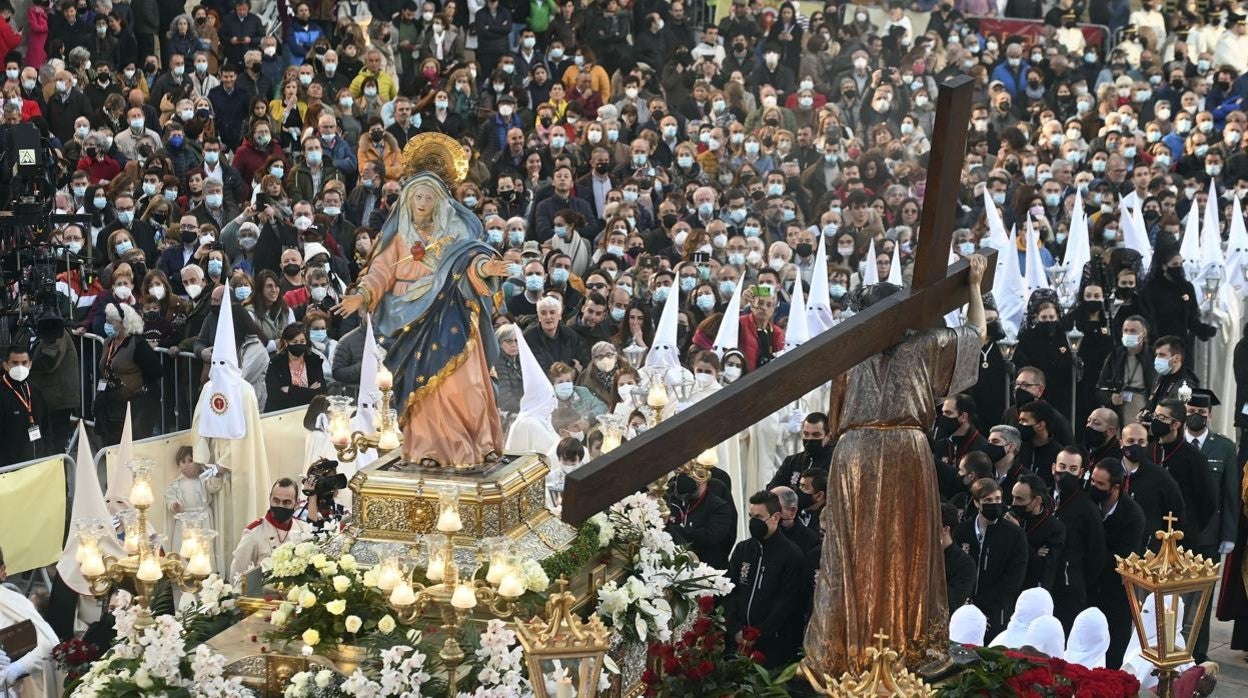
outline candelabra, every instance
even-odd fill
[[[648,381],[648,387],[644,393],[646,405],[649,409],[647,416],[650,427],[654,427],[664,419],[663,411],[670,402],[670,398],[666,381],[668,369],[664,367],[648,367],[642,370]],[[670,515],[670,510],[666,501],[667,483],[670,476],[666,474],[648,485],[648,492],[658,503],[661,514],[665,521]]]
[[[439,492],[439,511],[436,528],[440,533],[427,535],[424,540],[427,555],[424,576],[427,584],[415,580],[416,565],[409,560],[393,556],[382,560],[378,568],[378,587],[388,594],[388,603],[400,621],[411,626],[428,611],[438,610],[446,637],[439,651],[439,657],[446,667],[449,695],[457,695],[457,683],[465,655],[458,636],[463,625],[474,608],[482,607],[494,617],[509,618],[516,612],[516,601],[526,590],[521,568],[522,560],[508,539],[502,538],[486,541],[475,549],[475,565],[463,576],[455,554],[454,534],[463,529],[459,508],[459,489],[449,488]],[[488,569],[483,579],[477,573],[488,561]]]
[[[404,438],[398,426],[397,412],[391,405],[393,397],[393,376],[385,366],[380,366],[376,380],[378,391],[374,393],[377,403],[377,430],[369,433],[351,429],[352,398],[345,396],[332,396],[328,398],[330,405],[328,409],[329,428],[332,442],[342,463],[355,461],[360,452],[375,448],[384,452],[399,448]]]
[[[123,517],[125,523],[124,558],[119,559],[101,554],[100,541],[114,532],[102,522],[90,520],[76,522],[79,545],[76,559],[93,595],[101,598],[115,588],[132,581],[140,613],[135,626],[148,627],[154,623],[150,606],[156,585],[164,578],[187,593],[196,593],[203,579],[212,573],[212,540],[217,533],[204,527],[202,517],[185,517],[183,539],[178,553],[161,554],[159,536],[149,536],[146,511],[155,503],[150,478],[154,462],[148,459],[138,459],[128,463],[133,479],[128,499],[134,510]]]

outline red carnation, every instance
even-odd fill
[[[641,680],[643,683],[648,685],[657,683],[659,679],[654,672],[653,673],[650,669],[646,669],[641,676]]]
[[[698,603],[699,609],[702,614],[709,614],[713,612],[714,608],[714,597],[707,595],[698,598]]]
[[[761,652],[757,650],[753,650],[749,656],[749,660],[753,663],[761,665],[765,663],[766,659],[765,655]]]
[[[714,627],[714,623],[710,618],[704,617],[700,617],[693,623],[692,632],[697,636],[706,636]]]
[[[419,262],[426,256],[426,249],[423,243],[417,240],[410,248],[410,254],[413,261]]]
[[[680,663],[675,657],[665,657],[663,660],[663,669],[665,673],[672,674],[677,673],[680,667]]]
[[[756,626],[746,626],[741,630],[741,634],[744,641],[748,643],[752,643],[758,640],[761,636],[761,632]]]

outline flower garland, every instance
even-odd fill
[[[152,625],[141,630],[135,627],[141,610],[131,603],[130,595],[119,591],[114,612],[117,640],[109,651],[87,671],[68,693],[74,698],[121,698],[125,696],[166,694],[194,698],[238,698],[254,696],[241,685],[241,678],[226,679],[224,675],[225,659],[201,643],[189,653],[182,623],[173,616],[157,616]],[[217,586],[214,582],[214,593],[221,592],[229,585]],[[216,606],[218,613],[224,612],[219,602]],[[199,606],[204,607],[204,599],[199,599]]]
[[[664,528],[658,502],[644,493],[629,496],[592,520],[599,526],[599,544],[608,547],[625,559],[627,576],[623,583],[608,582],[599,589],[596,612],[606,624],[622,634],[625,639],[644,642],[651,638],[664,642],[670,641],[673,627],[680,625],[700,596],[726,596],[734,586],[722,572],[698,561],[690,551],[676,544]]]
[[[1008,687],[1011,695],[1023,698],[1047,698],[1061,696],[1080,698],[1132,698],[1140,693],[1140,684],[1134,676],[1121,671],[1103,668],[1091,669],[1056,658],[1030,655],[998,647],[988,648],[981,647],[973,649],[982,661],[963,672],[942,687],[940,695],[944,698],[975,698],[999,695],[1003,686]]]
[[[351,676],[343,678],[330,669],[300,672],[291,677],[291,682],[284,692],[284,698],[336,698],[344,696],[356,698],[417,698],[441,695],[444,687],[432,678],[430,656],[416,647],[405,645],[395,645],[380,652],[380,666],[371,665],[368,669],[358,668]],[[421,639],[419,633],[414,633],[414,642],[419,644]]]

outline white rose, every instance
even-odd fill
[[[306,557],[313,554],[316,548],[314,543],[310,541],[306,541],[298,544],[295,548],[295,554],[301,557]]]
[[[296,586],[291,588],[288,592],[287,596],[287,600],[291,602],[297,602],[300,596],[303,591],[303,587],[299,586]]]
[[[284,626],[288,619],[288,614],[279,609],[279,610],[273,612],[271,619],[271,624],[278,626]]]
[[[396,629],[396,624],[394,620],[390,615],[385,615],[378,623],[378,630],[384,634],[388,634],[392,632]]]
[[[373,588],[377,587],[378,583],[378,573],[376,568],[370,568],[364,572],[363,579],[363,584],[368,587]]]
[[[526,589],[530,591],[539,592],[543,592],[548,588],[550,581],[548,576],[538,562],[532,559],[525,559],[522,564],[522,570]]]
[[[348,632],[353,634],[358,633],[362,626],[362,619],[354,615],[346,617],[345,623],[345,627]]]
[[[304,590],[300,595],[298,600],[301,607],[305,608],[305,609],[313,607],[317,602],[317,598],[315,594],[308,590]]]
[[[345,554],[338,560],[338,564],[341,569],[346,572],[352,572],[359,568],[356,560],[351,554]]]
[[[319,568],[322,576],[327,578],[338,574],[339,568],[337,564],[333,562],[328,562]]]
[[[311,564],[319,570],[329,564],[327,557],[323,553],[319,553],[311,557]]]
[[[314,629],[308,629],[303,633],[301,638],[305,645],[314,646],[320,642],[320,636],[318,631]]]
[[[336,600],[329,602],[325,605],[326,610],[331,614],[337,616],[345,612],[346,606],[345,600],[337,599]]]
[[[325,689],[329,684],[333,677],[333,672],[329,670],[321,670],[316,674],[315,683],[318,688]]]
[[[333,577],[332,581],[335,591],[339,593],[343,593],[350,587],[351,583],[350,579],[342,575],[338,575]]]

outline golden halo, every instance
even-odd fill
[[[451,137],[440,133],[429,132],[419,134],[411,138],[403,149],[402,160],[404,177],[409,178],[419,173],[426,172],[436,175],[446,183],[448,187],[453,187],[465,179],[468,172],[468,159],[461,144]]]

